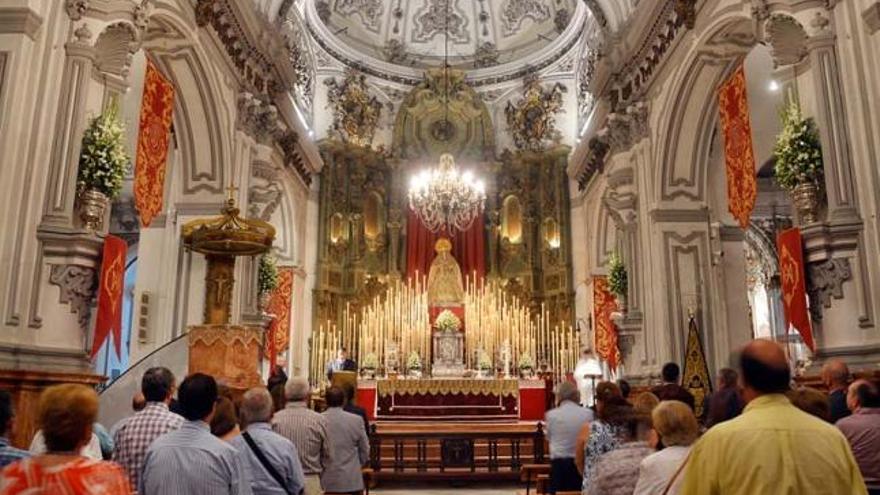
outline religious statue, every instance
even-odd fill
[[[427,283],[429,305],[458,305],[462,303],[465,297],[461,272],[459,265],[451,253],[452,247],[451,241],[446,238],[439,238],[435,245],[436,256],[430,266]]]

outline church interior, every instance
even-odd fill
[[[550,415],[570,385],[591,418],[607,381],[638,398],[667,383],[670,362],[700,421],[728,368],[737,369],[745,345],[767,339],[781,350],[793,387],[834,392],[830,371],[843,364],[848,382],[880,377],[880,0],[0,0],[0,216],[0,387],[11,399],[8,444],[27,451],[41,427],[44,391],[60,384],[80,384],[98,393],[97,422],[109,428],[132,415],[132,398],[157,366],[172,371],[177,383],[196,373],[210,375],[237,403],[253,388],[267,387],[283,409],[293,379],[308,383],[308,408],[332,409],[338,387],[364,412],[370,454],[361,463],[363,487],[346,493],[624,493],[555,488],[558,441]],[[870,494],[880,489],[880,479],[862,470]]]

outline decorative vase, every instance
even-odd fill
[[[520,369],[521,377],[524,379],[531,379],[533,375],[533,369],[529,367],[525,367]]]
[[[102,226],[106,210],[109,203],[109,198],[101,192],[95,189],[90,188],[82,192],[79,198],[80,206],[80,217],[85,228],[94,231],[100,230]]]
[[[373,368],[364,368],[363,373],[363,375],[364,379],[369,380],[374,380],[375,378],[376,370]]]
[[[619,313],[625,314],[627,310],[627,298],[625,294],[617,294],[616,299]]]
[[[796,186],[791,193],[793,203],[797,211],[799,217],[803,225],[816,223],[818,221],[819,189],[815,184],[809,183],[804,183]]]
[[[421,378],[422,375],[421,370],[422,369],[418,369],[412,368],[414,369],[410,369],[410,375],[414,378]]]
[[[264,291],[259,293],[258,300],[258,308],[260,312],[265,314],[268,310],[271,297],[271,292],[267,291]]]

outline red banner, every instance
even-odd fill
[[[743,66],[741,65],[728,80],[724,82],[719,90],[719,111],[724,144],[726,167],[728,202],[729,210],[737,220],[741,228],[746,229],[756,202],[757,186],[755,164],[745,78]]]
[[[147,64],[141,108],[134,183],[134,194],[135,204],[140,216],[142,224],[147,227],[161,210],[163,202],[167,152],[172,119],[174,96],[174,87],[156,68],[148,59]]]
[[[111,235],[107,235],[104,242],[103,255],[97,303],[97,309],[95,331],[91,355],[94,358],[108,337],[112,332],[116,354],[121,357],[121,341],[122,307],[127,246],[125,240]]]
[[[292,267],[278,267],[278,285],[271,295],[267,312],[275,316],[267,333],[265,353],[270,362],[271,367],[275,365],[277,354],[287,349],[289,342],[292,294],[294,274]]]
[[[783,304],[787,327],[792,326],[800,333],[804,342],[811,351],[815,351],[815,347],[808,309],[805,279],[805,269],[803,257],[801,232],[797,227],[781,232],[777,238],[777,243],[783,300]]]
[[[618,345],[618,331],[611,318],[611,314],[617,310],[617,302],[615,296],[609,291],[606,277],[596,276],[593,280],[593,317],[595,333],[595,347],[597,356],[608,363],[611,370],[616,370],[621,361],[621,357]]]

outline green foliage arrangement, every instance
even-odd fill
[[[91,119],[82,139],[82,149],[80,155],[77,182],[77,188],[79,193],[89,189],[94,189],[104,194],[111,200],[117,197],[120,193],[125,175],[129,169],[131,160],[125,147],[125,127],[118,115],[118,108],[114,103],[97,116]]]
[[[519,359],[519,369],[534,369],[534,363],[533,359],[529,353],[523,353]]]
[[[373,370],[377,369],[379,364],[378,357],[375,353],[367,353],[362,361],[362,365],[364,369]]]
[[[413,350],[409,355],[407,359],[407,368],[410,370],[421,370],[421,361],[420,357],[418,353]]]
[[[452,330],[457,330],[461,328],[461,321],[454,313],[449,310],[444,310],[436,319],[434,324],[437,329],[441,331]]]
[[[626,268],[619,254],[615,252],[610,255],[608,262],[609,275],[608,280],[609,290],[613,293],[619,296],[626,294],[628,285],[627,273]]]
[[[492,362],[491,358],[488,353],[484,350],[480,350],[478,358],[478,368],[481,370],[488,370],[492,368]]]
[[[792,101],[781,111],[781,118],[783,125],[782,131],[778,137],[774,149],[776,182],[783,188],[789,191],[800,185],[812,183],[821,189],[824,181],[824,175],[820,137],[814,121],[803,117],[800,107],[796,101]]]
[[[258,273],[258,290],[260,295],[269,293],[278,287],[279,278],[277,266],[275,257],[270,254],[264,254],[259,258]]]

